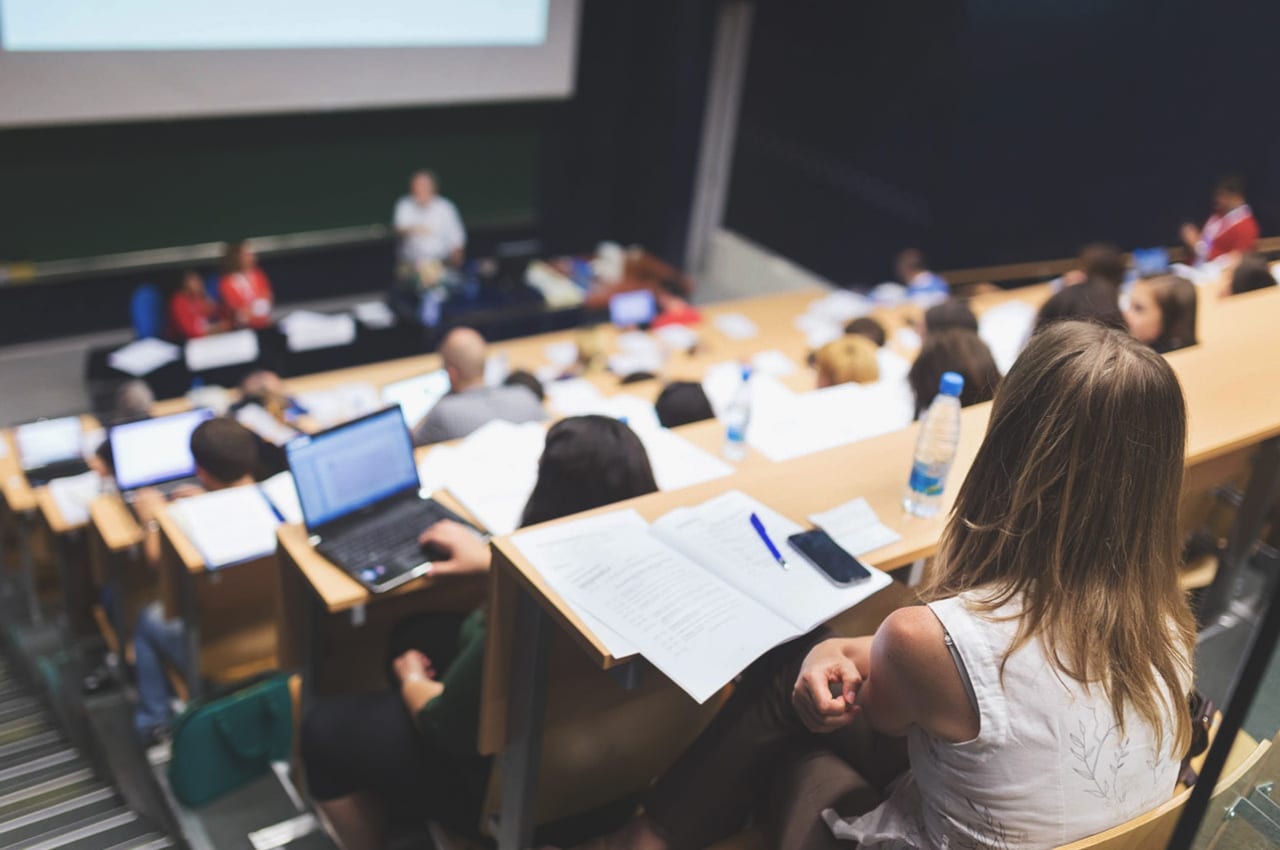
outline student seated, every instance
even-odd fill
[[[879,379],[879,366],[877,356],[877,346],[870,340],[860,335],[846,335],[823,346],[815,355],[816,383],[819,389],[846,383],[873,383]]]
[[[446,336],[440,348],[444,366],[451,382],[451,389],[413,430],[414,446],[421,446],[465,437],[491,421],[500,420],[516,423],[545,421],[547,413],[534,393],[524,386],[486,386],[485,381],[486,343],[479,333],[469,328],[456,328]]]
[[[1108,829],[1165,803],[1173,793],[1192,736],[1186,697],[1193,682],[1194,619],[1176,580],[1181,551],[1177,522],[1186,437],[1186,410],[1181,388],[1167,361],[1126,334],[1091,324],[1064,321],[1033,337],[997,395],[984,441],[964,482],[920,594],[927,605],[901,608],[888,616],[873,637],[826,639],[820,632],[777,649],[751,667],[710,726],[651,789],[643,817],[591,847],[627,850],[706,847],[740,829],[753,812],[767,833],[768,846],[797,850],[850,847],[1050,849]]]
[[[664,428],[673,428],[692,423],[714,418],[714,412],[709,400],[701,384],[696,382],[678,381],[666,385],[656,399],[654,407],[660,423]]]
[[[1277,285],[1277,280],[1270,268],[1270,264],[1266,258],[1256,253],[1251,253],[1243,256],[1231,276],[1228,289],[1225,295],[1233,295],[1265,288]]]
[[[269,279],[258,265],[256,255],[246,240],[229,243],[224,261],[225,271],[219,283],[219,293],[232,327],[261,329],[269,326],[271,322],[271,311],[274,305],[274,295]]]
[[[269,370],[259,370],[250,373],[242,379],[240,384],[241,398],[230,409],[235,412],[249,405],[255,404],[261,407],[281,422],[287,424],[306,414],[305,410],[288,392],[283,381],[277,373]]]
[[[525,370],[516,370],[511,372],[503,382],[505,386],[521,386],[533,393],[540,402],[545,400],[545,389],[541,381],[532,373]]]
[[[1110,243],[1099,242],[1085,245],[1081,250],[1078,259],[1078,267],[1067,272],[1054,283],[1064,286],[1072,286],[1082,284],[1090,280],[1102,282],[1113,286],[1118,292],[1123,286],[1128,270],[1128,264],[1125,254],[1117,247]]]
[[[977,333],[979,329],[979,322],[965,299],[951,298],[927,309],[923,317],[922,337],[927,337],[930,333],[953,329],[962,329]]]
[[[1042,305],[1037,317],[1033,332],[1037,332],[1048,325],[1061,320],[1077,320],[1092,321],[1117,330],[1128,330],[1119,303],[1118,291],[1108,284],[1098,281],[1088,281],[1078,285],[1068,287],[1054,294]]]
[[[156,601],[140,613],[134,637],[138,703],[134,716],[134,730],[145,744],[155,743],[167,736],[172,695],[163,664],[167,662],[179,671],[186,671],[186,632],[183,620],[166,620],[162,604]],[[192,432],[190,446],[201,486],[175,491],[174,499],[254,483],[259,459],[259,438],[233,419],[217,418],[204,422]],[[145,528],[144,553],[149,564],[158,568],[161,558],[161,544],[157,518],[166,503],[165,495],[155,489],[143,489],[135,494],[134,509],[140,523]]]
[[[875,319],[868,317],[862,317],[851,320],[845,327],[843,332],[847,335],[860,335],[870,340],[878,347],[884,347],[887,338],[884,327]]]
[[[898,280],[907,286],[909,296],[927,296],[944,297],[950,294],[950,288],[945,279],[929,270],[921,250],[909,248],[900,252],[895,261],[895,269]]]
[[[176,340],[189,340],[230,329],[230,323],[222,316],[220,307],[210,296],[199,274],[192,269],[183,271],[179,287],[170,298],[168,307],[169,333]]]
[[[960,397],[961,405],[966,406],[991,400],[1001,380],[1001,374],[987,345],[974,331],[962,329],[951,329],[929,334],[908,374],[908,379],[915,401],[915,417],[920,419],[937,395],[943,374],[949,371],[963,375],[964,387]]]
[[[439,640],[438,614],[417,619],[416,627],[397,630],[435,637],[438,646],[423,645],[395,655],[393,690],[333,697],[319,702],[304,720],[301,748],[309,788],[347,850],[372,850],[383,846],[387,823],[422,825],[428,818],[469,833],[476,831],[490,762],[476,751],[485,633],[484,609],[467,616],[453,640]],[[564,419],[549,429],[536,484],[523,513],[523,525],[528,526],[656,491],[653,474],[643,444],[625,424],[600,415]],[[441,575],[481,573],[489,569],[490,551],[486,543],[462,526],[444,520],[424,532],[421,539],[450,553],[447,560],[435,562],[434,573]]]
[[[1193,255],[1197,265],[1212,261],[1230,253],[1244,253],[1253,251],[1259,238],[1259,227],[1246,200],[1244,181],[1237,175],[1228,175],[1219,179],[1214,189],[1212,204],[1213,212],[1201,229],[1190,223],[1183,224],[1181,238]]]
[[[1149,345],[1159,353],[1165,353],[1196,344],[1197,291],[1195,285],[1181,277],[1168,275],[1137,281],[1132,289],[1124,315],[1130,334],[1140,342]]]

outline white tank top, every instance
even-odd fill
[[[1058,674],[1046,659],[1040,641],[1030,641],[1009,658],[1001,682],[1000,663],[1017,629],[1015,601],[986,616],[969,609],[965,594],[928,605],[946,629],[971,682],[980,720],[979,737],[959,744],[937,740],[913,725],[908,735],[910,771],[895,784],[887,801],[866,815],[845,821],[830,809],[822,814],[837,837],[854,840],[866,848],[1026,848],[1052,848],[1106,830],[1166,802],[1174,792],[1181,758],[1172,754],[1172,724],[1167,724],[1163,752],[1156,749],[1154,731],[1131,711],[1121,734],[1101,689],[1086,690],[1080,683]]]

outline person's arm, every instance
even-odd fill
[[[410,650],[394,660],[393,665],[396,674],[401,684],[401,695],[409,714],[417,716],[427,704],[444,692],[444,685],[435,679],[437,674],[429,658],[417,650]]]
[[[448,208],[448,225],[449,229],[448,242],[450,249],[447,260],[452,266],[459,266],[463,263],[466,241],[466,232],[456,206],[450,201]]]
[[[1182,225],[1180,233],[1182,241],[1193,254],[1196,252],[1198,244],[1201,238],[1201,230],[1191,223],[1187,222]]]
[[[483,612],[474,612],[464,623],[460,631],[459,651],[444,675],[440,695],[425,704],[416,715],[418,726],[421,732],[447,750],[462,754],[474,754],[477,746],[479,711],[483,682],[486,631]]]
[[[443,551],[447,556],[433,560],[432,575],[461,575],[482,573],[490,570],[491,552],[487,543],[472,530],[452,520],[440,520],[420,535],[419,541],[422,546],[433,546]]]
[[[152,488],[144,488],[134,494],[133,508],[144,535],[143,543],[144,557],[147,564],[154,569],[158,569],[162,555],[158,517],[167,503],[166,497],[159,490]]]

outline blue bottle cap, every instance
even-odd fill
[[[752,367],[749,365],[744,365],[742,368],[741,377],[744,382],[748,381],[752,375]]]
[[[939,392],[943,395],[959,397],[964,387],[964,379],[961,374],[949,371],[944,373],[941,379]]]

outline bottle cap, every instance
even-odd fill
[[[743,381],[745,382],[749,380],[752,375],[752,367],[749,365],[743,365],[741,375]]]
[[[961,374],[949,371],[944,373],[941,379],[939,392],[943,395],[959,397],[964,387],[964,379]]]

